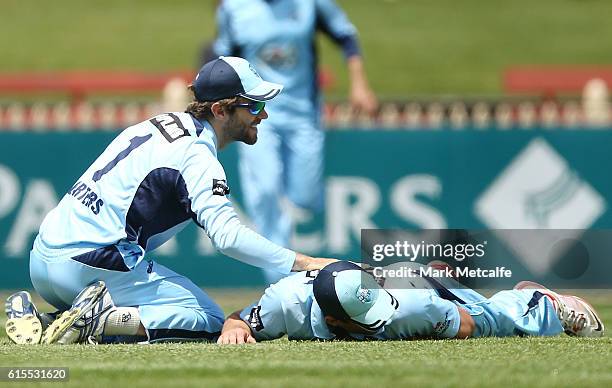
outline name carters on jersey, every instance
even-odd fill
[[[104,201],[89,187],[84,183],[79,181],[69,190],[68,194],[74,197],[81,202],[81,204],[87,207],[91,210],[94,215],[98,215],[102,206],[104,205]]]

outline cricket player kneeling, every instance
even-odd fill
[[[315,258],[284,248],[265,238],[241,223],[228,196],[230,191],[224,169],[218,159],[218,152],[233,142],[256,143],[258,138],[257,126],[267,118],[266,104],[283,90],[282,85],[263,80],[249,62],[240,57],[220,57],[205,64],[197,74],[189,88],[194,97],[183,112],[167,112],[130,126],[118,134],[44,219],[30,254],[30,278],[39,295],[58,310],[57,314],[40,314],[32,302],[31,295],[25,290],[9,296],[6,305],[7,321],[5,326],[9,339],[18,344],[50,344],[185,341],[211,341],[218,337],[224,321],[224,312],[205,292],[187,277],[155,261],[155,250],[192,222],[204,231],[219,252],[250,265],[287,274],[291,271],[319,269],[336,259]]]
[[[415,282],[414,288],[387,289],[380,287],[373,277],[352,262],[340,261],[329,265],[319,271],[301,272],[288,277],[269,287],[258,302],[228,317],[218,340],[219,344],[234,344],[276,339],[286,335],[293,340],[327,340],[340,339],[363,340],[395,340],[431,338],[453,338],[523,336],[553,336],[564,332],[570,335],[584,337],[601,337],[605,331],[602,322],[591,305],[578,297],[559,294],[533,282],[521,282],[512,290],[501,291],[489,298],[463,286],[454,280],[423,278],[421,283]]]

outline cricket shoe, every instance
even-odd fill
[[[43,324],[41,321],[41,317],[32,301],[31,296],[27,291],[20,291],[13,294],[6,299],[5,309],[8,319],[5,325],[6,332],[10,340],[17,344],[39,344],[43,333]]]
[[[102,336],[105,322],[111,312],[116,309],[110,295],[103,281],[97,281],[81,291],[74,300],[71,308],[58,317],[45,331],[42,337],[42,343],[47,344],[98,343]]]
[[[602,337],[604,334],[604,326],[602,321],[593,307],[583,299],[576,296],[559,294],[537,283],[529,281],[521,281],[513,288],[517,290],[528,289],[536,289],[550,298],[565,331],[567,335],[582,337]]]

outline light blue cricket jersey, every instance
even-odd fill
[[[325,323],[323,315],[313,295],[312,282],[318,271],[309,271],[295,274],[285,278],[267,288],[264,294],[258,302],[244,309],[239,316],[252,328],[253,335],[256,340],[272,340],[287,334],[288,338],[294,340],[335,339],[334,335]],[[375,335],[367,339],[394,340],[427,337],[452,338],[458,333],[460,321],[459,314],[456,304],[439,297],[435,291],[430,289],[404,289],[393,290],[392,294],[399,301],[399,307],[391,320]],[[366,339],[362,335],[351,335],[356,339]]]
[[[270,115],[268,124],[281,126],[291,124],[292,128],[302,121],[317,122],[319,115],[319,101],[317,81],[317,55],[315,45],[316,31],[323,32],[342,48],[345,58],[360,54],[355,28],[333,0],[223,0],[218,8],[217,15],[218,36],[214,43],[213,50],[218,55],[233,55],[245,58],[255,67],[263,79],[285,85],[282,93],[265,107]]]
[[[536,290],[511,290],[501,291],[488,298],[450,278],[427,278],[421,277],[400,282],[404,288],[387,289],[399,301],[399,306],[392,318],[375,334],[367,337],[351,334],[356,339],[394,340],[424,338],[452,338],[457,335],[460,325],[459,305],[471,315],[475,323],[474,337],[499,337],[521,335],[548,336],[560,334],[563,330],[552,303]],[[279,338],[286,334],[289,339],[304,340],[336,338],[325,323],[322,313],[313,295],[312,282],[318,271],[309,271],[295,274],[283,279],[266,289],[265,293],[258,302],[244,309],[239,316],[251,327],[255,340],[269,340]],[[424,266],[418,263],[396,264],[415,268]]]
[[[131,269],[142,259],[145,253],[158,247],[181,230],[192,220],[205,231],[216,248],[227,255],[252,265],[289,273],[295,259],[295,253],[271,242],[241,224],[227,196],[230,192],[223,168],[217,159],[217,139],[214,131],[207,121],[200,122],[189,114],[176,112],[162,114],[128,128],[119,134],[93,163],[43,221],[33,248],[43,257],[69,256],[77,260],[96,267],[124,271]]]

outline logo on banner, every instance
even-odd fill
[[[551,235],[550,239],[574,239],[580,237],[582,229],[587,229],[605,212],[606,206],[604,198],[587,182],[574,171],[565,159],[543,139],[537,138],[529,143],[476,201],[475,212],[482,222],[491,229],[558,229],[563,235]],[[498,236],[513,248],[523,262],[534,274],[539,275],[549,270],[563,252],[558,250],[553,256],[549,253],[550,243],[530,244],[523,241],[515,241],[517,234],[497,232]],[[537,245],[541,246],[540,250],[533,248]]]

